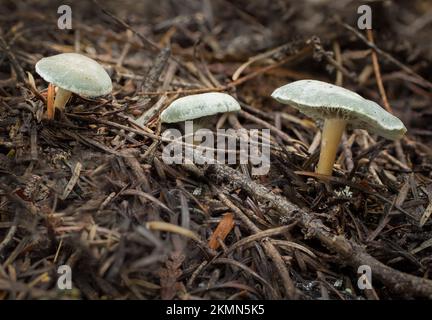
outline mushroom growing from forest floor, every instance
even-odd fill
[[[194,158],[192,147],[197,145],[197,141],[195,137],[201,138],[205,137],[205,142],[211,144],[206,137],[209,131],[199,133],[203,129],[209,129],[217,119],[215,115],[219,113],[233,112],[241,109],[240,104],[231,96],[224,93],[214,92],[186,96],[178,99],[173,102],[161,113],[160,118],[161,123],[174,124],[179,125],[182,129],[186,145],[187,158],[192,159]],[[171,136],[178,140],[182,135],[178,130],[169,129],[163,133],[163,137]]]
[[[202,127],[209,122],[215,114],[228,112],[239,111],[241,108],[238,102],[231,96],[225,93],[212,92],[186,96],[178,99],[173,102],[161,113],[160,118],[162,123],[178,123],[190,120],[196,120],[194,126]]]
[[[336,156],[336,153],[343,133],[346,127],[365,129],[371,133],[375,133],[388,139],[395,140],[402,138],[407,130],[401,120],[386,111],[378,104],[370,100],[365,99],[356,93],[344,88],[324,82],[315,80],[299,80],[283,86],[275,90],[272,94],[273,98],[282,103],[291,105],[306,115],[316,120],[324,120],[322,135],[320,156],[316,171],[318,174],[331,175]]]
[[[56,108],[63,110],[72,93],[88,97],[97,97],[109,94],[112,90],[112,84],[111,79],[107,73],[99,63],[92,59],[83,55],[75,53],[65,53],[43,58],[37,62],[35,68],[37,73],[46,81],[53,84],[58,88],[55,97],[53,110],[48,110],[48,117],[52,120]]]

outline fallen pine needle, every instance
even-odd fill
[[[232,213],[228,213],[223,216],[223,217],[216,228],[214,232],[211,236],[209,240],[208,244],[211,249],[215,250],[219,248],[220,244],[218,240],[219,238],[222,242],[223,241],[231,231],[235,224],[234,222],[234,218]]]
[[[53,261],[54,265],[57,261],[63,242],[63,239],[60,239],[60,241],[56,251],[55,256]]]
[[[63,193],[60,198],[63,200],[65,200],[73,189],[76,184],[78,181],[82,167],[82,164],[79,162],[77,162],[74,168],[72,173],[72,177],[70,179],[63,192]]]
[[[420,220],[420,227],[423,227],[432,214],[432,201],[431,201],[425,210]]]
[[[392,109],[388,101],[387,97],[382,80],[378,58],[377,54],[375,50],[372,50],[371,53],[372,60],[374,72],[376,77],[378,88],[385,108],[389,113],[393,113]],[[373,32],[371,29],[367,29],[367,37],[369,42],[373,44],[374,44],[374,41]]]
[[[192,231],[187,229],[170,223],[159,221],[151,221],[146,223],[146,228],[150,230],[154,230],[163,231],[179,234],[192,239],[199,243],[202,243],[202,241],[198,236],[197,234]]]

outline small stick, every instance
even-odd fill
[[[388,112],[393,113],[392,109],[388,101],[387,97],[382,80],[377,54],[374,48],[371,52],[374,71],[376,77],[377,83],[383,103],[385,108]],[[367,29],[367,36],[370,43],[374,44],[373,32],[372,29]]]
[[[1,36],[0,37],[0,48],[4,51],[16,73],[18,81],[24,83],[26,83],[26,78],[23,69],[16,58],[12,51],[11,51],[9,46],[5,39]]]
[[[318,219],[312,213],[300,208],[289,201],[285,198],[275,194],[265,187],[247,178],[235,170],[227,166],[216,164],[209,167],[205,173],[211,179],[213,178],[218,181],[229,181],[235,187],[241,188],[247,193],[252,196],[258,201],[267,203],[274,209],[287,216],[296,216],[300,225],[307,229],[309,235],[317,239],[325,246],[332,251],[336,252],[346,263],[357,270],[358,266],[365,264],[370,266],[374,272],[375,277],[389,288],[406,296],[415,296],[428,298],[432,298],[432,280],[427,279],[411,275],[394,269],[386,265],[374,258],[366,252],[365,248],[352,240],[347,239],[342,235],[337,236],[331,233],[329,229]]]
[[[262,245],[267,254],[271,259],[274,263],[282,279],[282,283],[284,287],[287,297],[293,299],[297,297],[299,293],[294,284],[289,273],[281,256],[275,246],[271,242],[267,240],[263,240]],[[229,200],[227,196],[217,190],[217,189],[213,184],[212,188],[217,194],[220,200],[232,210],[236,216],[238,218],[255,234],[262,232],[244,213]]]
[[[342,66],[342,59],[340,46],[338,42],[336,40],[333,45],[333,49],[335,54],[335,58],[337,63]],[[336,75],[336,79],[335,84],[339,86],[342,86],[343,80],[343,74],[341,70],[339,69],[337,69]]]
[[[17,230],[17,226],[18,222],[17,215],[16,215],[9,230],[2,241],[0,243],[0,253],[4,250],[13,239],[15,234]]]
[[[291,143],[297,143],[301,144],[306,147],[301,141],[290,137],[290,136],[281,130],[267,122],[243,110],[241,110],[240,112],[239,110],[239,115],[246,119],[256,123],[265,127],[269,129],[275,133],[286,142]]]
[[[158,80],[164,69],[166,65],[171,54],[169,47],[168,47],[161,50],[154,60],[152,66],[145,77],[143,83],[138,86],[142,92],[151,91],[156,89],[157,84]],[[152,98],[145,97],[145,95],[140,97],[135,106],[141,109],[147,109],[148,105]]]
[[[301,59],[313,51],[311,45],[307,45],[301,50],[296,54],[285,58],[278,62],[258,69],[225,85],[217,87],[200,88],[196,89],[182,90],[162,91],[150,92],[141,92],[141,94],[148,95],[178,94],[196,94],[214,91],[226,91],[230,89],[246,82],[258,76],[266,73],[271,70],[281,66],[289,62],[293,62],[294,60]]]
[[[132,31],[128,29],[126,32],[127,41],[124,47],[123,48],[121,53],[117,61],[116,66],[121,68],[125,59],[128,54],[131,47],[131,40],[133,36],[133,35]]]
[[[113,14],[104,8],[102,6],[97,0],[93,0],[94,3],[100,8],[102,12],[111,18],[126,29],[130,30],[140,38],[143,42],[148,44],[152,48],[159,51],[161,49],[158,44],[151,40],[147,38],[142,34],[131,27],[129,24],[117,17]]]
[[[195,241],[199,244],[204,247],[206,247],[206,245],[200,238],[196,233],[188,229],[170,223],[159,221],[150,221],[146,223],[146,228],[150,230],[164,231],[166,232],[175,233],[186,237],[191,239]]]
[[[370,42],[370,41],[354,28],[347,24],[340,21],[336,21],[340,24],[345,28],[352,32],[364,42],[368,46],[373,49],[379,54],[409,74],[413,76],[419,80],[419,84],[432,89],[432,83],[414,71],[406,65],[402,63],[392,56],[386,52],[379,48],[373,43]]]
[[[82,164],[79,162],[77,162],[73,170],[72,176],[69,181],[65,188],[63,193],[61,197],[59,197],[63,200],[65,200],[73,189],[76,184],[77,183],[80,176],[80,173],[82,168]]]
[[[218,241],[219,238],[222,242],[226,238],[233,228],[235,224],[233,214],[231,213],[226,213],[222,218],[215,230],[211,236],[208,243],[209,247],[214,250],[218,249],[220,245]]]

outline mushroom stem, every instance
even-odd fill
[[[179,124],[186,138],[189,138],[194,139],[195,134],[198,130],[203,129],[210,129],[214,124],[215,120],[215,116],[205,116],[207,117],[203,117],[192,120],[185,121],[180,123]],[[186,122],[188,122],[193,125],[193,129],[191,130],[187,130],[191,127],[187,128],[186,127]],[[198,141],[193,140],[193,145],[199,145]]]
[[[51,120],[52,119],[54,118],[54,104],[55,88],[53,84],[51,82],[48,87],[47,96],[47,118]]]
[[[54,106],[54,112],[56,108],[57,108],[63,111],[65,108],[65,106],[70,97],[72,93],[71,91],[66,90],[59,87],[57,87],[58,89],[55,97]]]
[[[346,120],[337,118],[331,118],[325,120],[324,125],[322,132],[321,148],[319,161],[316,169],[316,173],[324,175],[332,175],[333,166],[336,158],[336,153],[341,140],[342,135],[345,129],[347,122]]]

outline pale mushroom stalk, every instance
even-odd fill
[[[59,109],[62,111],[64,111],[66,103],[67,103],[72,94],[72,92],[61,88],[59,87],[57,87],[57,91],[55,96],[54,105],[54,109],[51,114],[54,114],[55,110],[55,109]]]
[[[326,175],[332,175],[332,171],[334,163],[336,158],[336,154],[344,131],[347,125],[347,121],[343,119],[335,118],[325,119],[322,133],[321,144],[321,148],[319,160],[318,164],[316,168],[316,173]]]
[[[191,144],[198,147],[200,142],[194,139],[195,134],[198,130],[211,127],[216,119],[215,114],[239,111],[241,108],[238,102],[231,96],[225,93],[213,92],[186,96],[173,101],[161,114],[160,117],[161,123],[177,123],[182,128],[185,141],[192,135],[192,140]],[[193,127],[192,132],[187,132],[185,124],[188,124],[188,121],[193,121]]]
[[[407,130],[401,120],[386,111],[376,103],[370,100],[365,99],[356,93],[341,87],[320,81],[314,80],[299,80],[278,88],[272,93],[272,97],[282,103],[290,105],[306,115],[317,120],[324,120],[324,126],[322,132],[321,149],[319,162],[315,171],[319,174],[331,176],[338,148],[343,133],[346,127],[364,129],[377,134],[391,140],[401,139]]]
[[[201,129],[205,129],[209,128],[213,125],[214,125],[215,120],[216,120],[214,116],[208,116],[204,117],[193,119],[193,130],[192,131],[193,135],[195,135],[195,133]],[[179,123],[180,128],[185,132],[186,132],[186,127],[185,125],[187,120]],[[192,120],[190,120],[188,121],[192,121]],[[195,141],[194,144],[196,143]]]
[[[112,84],[111,79],[105,70],[99,63],[92,59],[83,55],[75,53],[65,53],[43,58],[36,63],[35,68],[37,73],[45,80],[52,85],[57,87],[54,103],[48,103],[47,118],[51,120],[54,116],[55,108],[63,111],[72,93],[88,97],[97,97],[109,94],[112,90]]]

